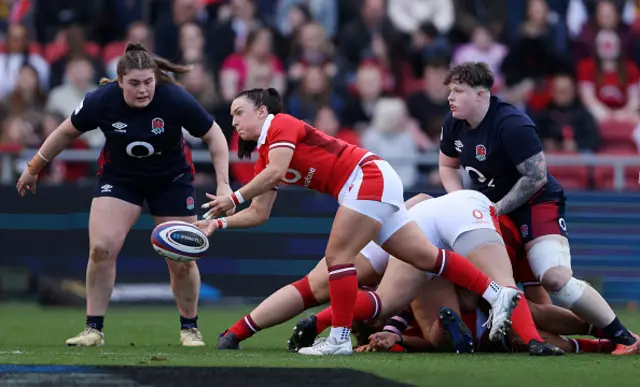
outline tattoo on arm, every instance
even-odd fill
[[[522,176],[511,189],[496,205],[498,214],[507,214],[521,206],[546,184],[547,180],[547,171],[545,158],[542,151],[517,165],[517,169]]]

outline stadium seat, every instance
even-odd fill
[[[610,166],[598,166],[594,168],[594,188],[600,190],[614,190],[614,169]],[[640,187],[638,184],[638,174],[640,171],[640,165],[635,167],[626,167],[624,175],[625,184],[624,191],[640,191]]]
[[[549,172],[560,182],[565,189],[570,190],[589,189],[589,170],[588,166],[555,166],[549,165],[548,168]]]
[[[630,145],[636,145],[632,138],[632,134],[637,124],[635,122],[627,121],[604,121],[600,123],[599,128],[602,144],[605,147],[627,147]]]

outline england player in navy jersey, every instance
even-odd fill
[[[190,69],[156,57],[141,45],[129,43],[117,64],[117,80],[101,80],[101,86],[95,91],[88,93],[69,118],[60,125],[46,140],[19,179],[17,189],[21,196],[28,190],[35,192],[37,175],[44,166],[83,133],[98,128],[104,133],[106,140],[99,159],[99,175],[91,207],[89,223],[90,250],[86,276],[87,317],[85,330],[67,341],[67,345],[92,346],[104,344],[103,323],[115,281],[116,258],[130,229],[136,223],[145,200],[156,224],[171,220],[196,221],[195,193],[193,185],[194,171],[190,153],[182,134],[182,127],[208,145],[212,157],[218,184],[218,195],[231,194],[228,176],[229,159],[227,142],[220,128],[191,95],[174,83],[168,73],[184,73]],[[181,263],[168,260],[171,288],[177,303],[181,322],[180,341],[183,346],[203,346],[204,342],[197,326],[197,307],[200,284],[200,275],[195,262]]]
[[[445,189],[449,192],[462,189],[463,185],[459,169],[463,168],[471,180],[472,188],[482,192],[495,203],[498,215],[508,214],[517,225],[523,238],[531,268],[543,285],[555,298],[560,305],[571,310],[595,327],[602,329],[609,338],[618,344],[613,354],[621,355],[639,352],[639,341],[637,336],[626,329],[601,295],[587,283],[573,277],[565,216],[565,198],[562,186],[548,172],[541,142],[537,134],[537,128],[529,117],[513,106],[489,94],[495,80],[486,63],[464,63],[452,68],[445,79],[445,84],[450,88],[449,101],[451,113],[446,117],[443,125],[440,146],[439,171]]]

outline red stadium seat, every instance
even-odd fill
[[[588,189],[589,187],[589,170],[588,166],[557,166],[549,165],[548,168],[549,172],[561,183],[564,188],[569,190]]]
[[[636,127],[637,123],[630,121],[605,121],[600,123],[599,130],[603,146],[608,147],[623,147],[636,144],[632,139],[632,134]]]
[[[610,166],[599,166],[594,168],[594,188],[601,190],[615,190],[614,181],[614,169]],[[625,184],[624,191],[640,191],[640,187],[638,184],[638,174],[640,171],[640,166],[635,167],[629,167],[625,168],[624,176]]]

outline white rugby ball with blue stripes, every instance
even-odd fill
[[[204,254],[209,248],[209,242],[207,236],[193,224],[181,221],[167,221],[156,226],[151,235],[151,242],[154,249],[159,255],[171,260],[182,262],[190,262],[202,258]]]

